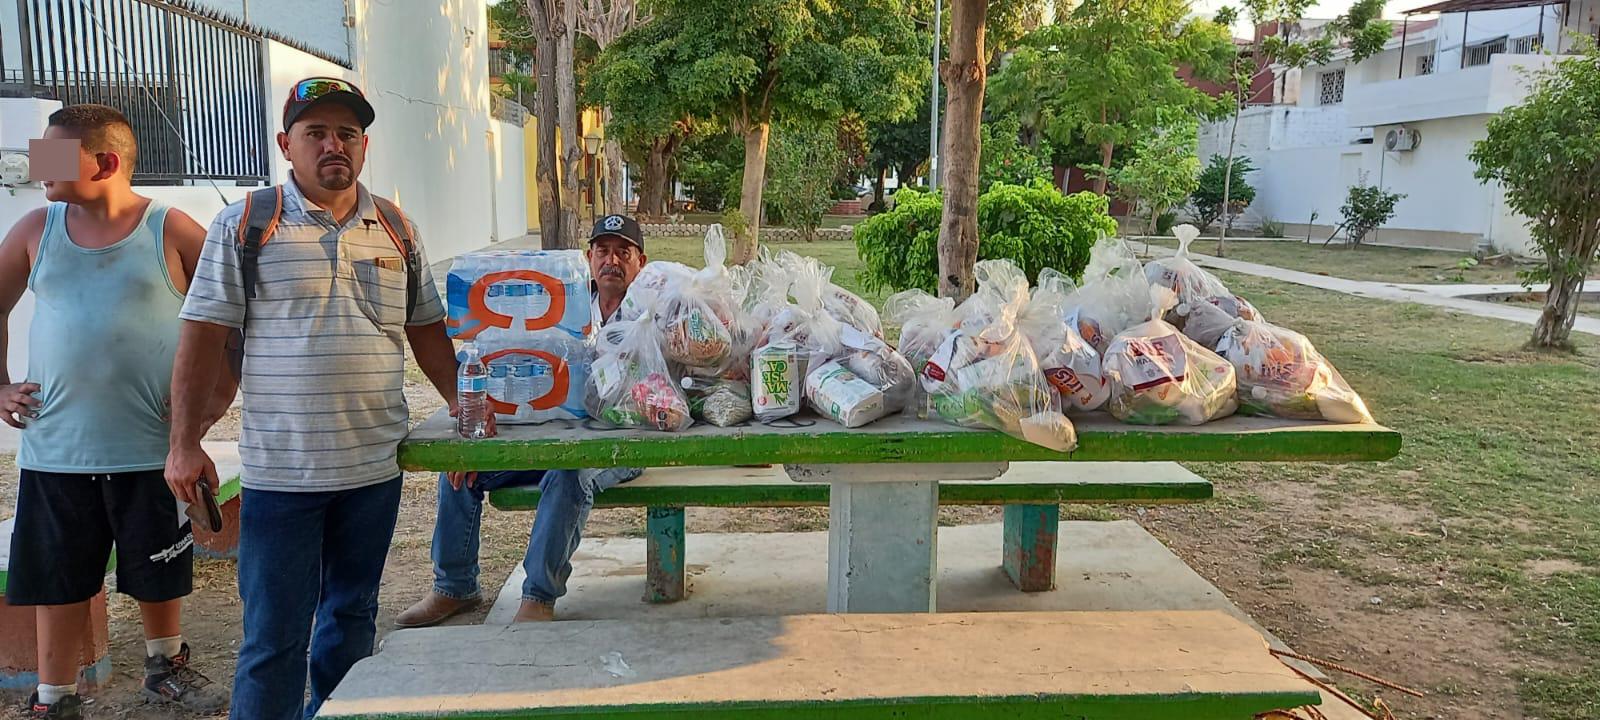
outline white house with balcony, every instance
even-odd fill
[[[1248,226],[1269,220],[1285,224],[1289,234],[1323,241],[1334,231],[1348,186],[1364,183],[1404,194],[1393,220],[1375,235],[1378,243],[1471,251],[1482,245],[1525,255],[1532,250],[1524,219],[1507,209],[1499,186],[1477,182],[1469,155],[1474,142],[1485,138],[1487,119],[1526,98],[1525,70],[1546,66],[1584,40],[1600,37],[1600,0],[1574,0],[1558,5],[1539,0],[1448,0],[1409,11],[1383,51],[1355,65],[1344,50],[1325,65],[1279,72],[1272,104],[1248,108],[1240,117],[1235,154],[1249,157],[1257,169],[1248,179],[1258,194],[1238,224]],[[1200,131],[1200,155],[1227,154],[1232,120],[1209,124]],[[1417,14],[1435,15],[1422,20],[1410,19]]]

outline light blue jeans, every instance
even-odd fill
[[[432,548],[436,592],[448,598],[461,599],[480,597],[479,574],[480,525],[485,494],[493,489],[538,485],[541,493],[523,565],[526,575],[521,592],[523,599],[552,604],[566,593],[566,583],[572,571],[571,560],[581,541],[582,531],[597,493],[637,477],[641,471],[633,468],[612,468],[601,470],[500,471],[479,473],[473,486],[454,489],[444,474],[440,474],[437,516]]]

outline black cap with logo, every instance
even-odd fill
[[[608,236],[620,238],[629,242],[642,251],[645,249],[641,226],[632,218],[618,213],[601,217],[593,227],[589,241],[591,245],[596,241]]]
[[[291,89],[284,105],[283,128],[286,133],[302,113],[314,106],[327,102],[343,105],[353,112],[363,129],[369,127],[375,119],[375,111],[360,89],[350,82],[338,78],[324,77],[312,77],[297,82]]]

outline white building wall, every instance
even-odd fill
[[[489,245],[494,234],[491,184],[494,180],[490,133],[486,8],[484,0],[439,0],[430,12],[417,12],[391,0],[350,0],[354,10],[358,83],[374,105],[378,118],[371,129],[366,178],[371,189],[396,201],[417,223],[431,258],[440,259]]]
[[[494,164],[492,175],[495,223],[494,232],[496,242],[519,237],[527,233],[526,188],[524,165],[524,133],[522,127],[496,120],[492,124],[491,135],[494,147]]]

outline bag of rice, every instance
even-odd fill
[[[740,381],[711,378],[684,377],[682,381],[693,417],[719,427],[727,427],[741,424],[753,417],[753,408],[749,383]]]

